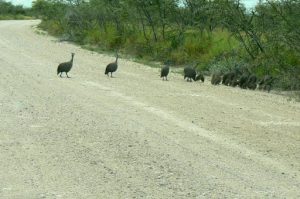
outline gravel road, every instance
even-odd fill
[[[162,81],[159,77],[159,69],[145,66],[126,59],[119,59],[119,68],[114,78],[109,78],[103,74],[107,64],[114,61],[114,57],[85,50],[73,44],[58,41],[54,38],[47,35],[37,34],[35,27],[40,21],[15,21],[0,21],[0,190],[0,198],[176,198],[300,198],[300,103],[275,94],[221,86],[212,86],[209,81],[188,83],[184,81],[181,74],[171,73],[168,81]],[[59,78],[56,74],[58,63],[70,60],[71,52],[75,52],[73,68],[69,74],[72,78]]]

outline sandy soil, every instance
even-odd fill
[[[72,44],[58,42],[55,38],[35,33],[34,27],[40,21],[0,21],[0,169],[0,198],[239,198],[300,198],[300,103],[275,94],[221,86],[212,86],[208,81],[204,83],[197,82],[191,83],[185,82],[180,74],[171,73],[169,77],[170,81],[162,81],[159,77],[159,69],[148,67],[122,58],[119,63],[119,68],[114,78],[108,78],[103,74],[107,63],[114,61],[114,57],[93,53]],[[69,74],[72,78],[60,78],[55,75],[58,63],[70,60],[70,52],[75,52],[74,67]]]

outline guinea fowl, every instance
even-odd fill
[[[195,81],[201,80],[201,82],[204,82],[205,80],[205,78],[203,74],[201,73],[197,75]]]
[[[239,83],[239,77],[241,76],[241,72],[237,69],[235,69],[230,72],[224,74],[223,77],[222,84],[226,85],[227,86],[232,86],[234,87],[238,85]]]
[[[110,63],[106,66],[105,75],[109,76],[109,73],[111,73],[111,77],[113,77],[112,74],[114,72],[118,69],[118,53],[116,53],[116,58],[115,62]]]
[[[187,79],[187,81],[192,82],[192,78],[195,82],[196,81],[200,79],[196,79],[196,70],[190,67],[185,67],[184,70],[184,79],[188,78]]]
[[[167,65],[168,66],[164,66],[161,70],[161,78],[163,78],[163,81],[165,77],[166,81],[168,81],[167,77],[169,73],[169,66]]]
[[[223,77],[222,84],[226,85],[227,86],[231,85],[232,82],[235,78],[235,72],[227,72],[229,73],[225,73]]]
[[[219,72],[215,72],[215,74],[214,72],[212,76],[211,83],[213,85],[217,85],[221,83],[222,79],[221,73]]]
[[[257,86],[257,76],[254,74],[253,74],[249,76],[247,83],[247,87],[252,90],[255,90]]]
[[[73,60],[75,53],[71,53],[72,58],[71,59],[69,62],[60,63],[58,66],[57,71],[57,76],[59,73],[61,78],[62,77],[62,73],[65,72],[68,78],[70,78],[68,75],[68,73],[71,69],[73,65]]]
[[[249,74],[247,73],[245,73],[240,77],[239,82],[239,87],[243,89],[246,89],[247,87],[247,83],[249,76]]]
[[[265,90],[269,92],[270,92],[271,88],[272,89],[275,79],[275,78],[269,75],[265,75],[259,83],[259,89],[261,90]]]

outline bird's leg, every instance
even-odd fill
[[[166,77],[166,81],[168,81],[167,76]]]
[[[67,73],[66,71],[67,78],[70,78]]]
[[[60,77],[62,78],[62,73],[60,73]]]
[[[113,78],[112,73],[111,71],[111,78]]]

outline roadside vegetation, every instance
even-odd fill
[[[7,2],[3,0],[0,0],[0,20],[17,20],[28,19],[32,19],[31,14],[31,9],[29,8],[23,8],[22,6],[18,5],[16,6],[11,3],[12,2]]]
[[[296,0],[279,0],[273,1],[267,0],[260,3],[252,10],[248,10],[237,0],[217,0],[213,1],[205,0],[91,0],[87,1],[81,0],[36,0],[33,4],[32,12],[34,16],[43,19],[39,27],[64,40],[75,42],[89,49],[97,51],[109,51],[113,52],[117,49],[125,54],[144,61],[167,63],[174,66],[189,65],[195,66],[199,70],[210,74],[216,71],[225,72],[235,68],[246,69],[260,77],[268,74],[276,77],[276,87],[285,90],[300,90],[300,34],[299,30],[300,24],[300,2]]]

